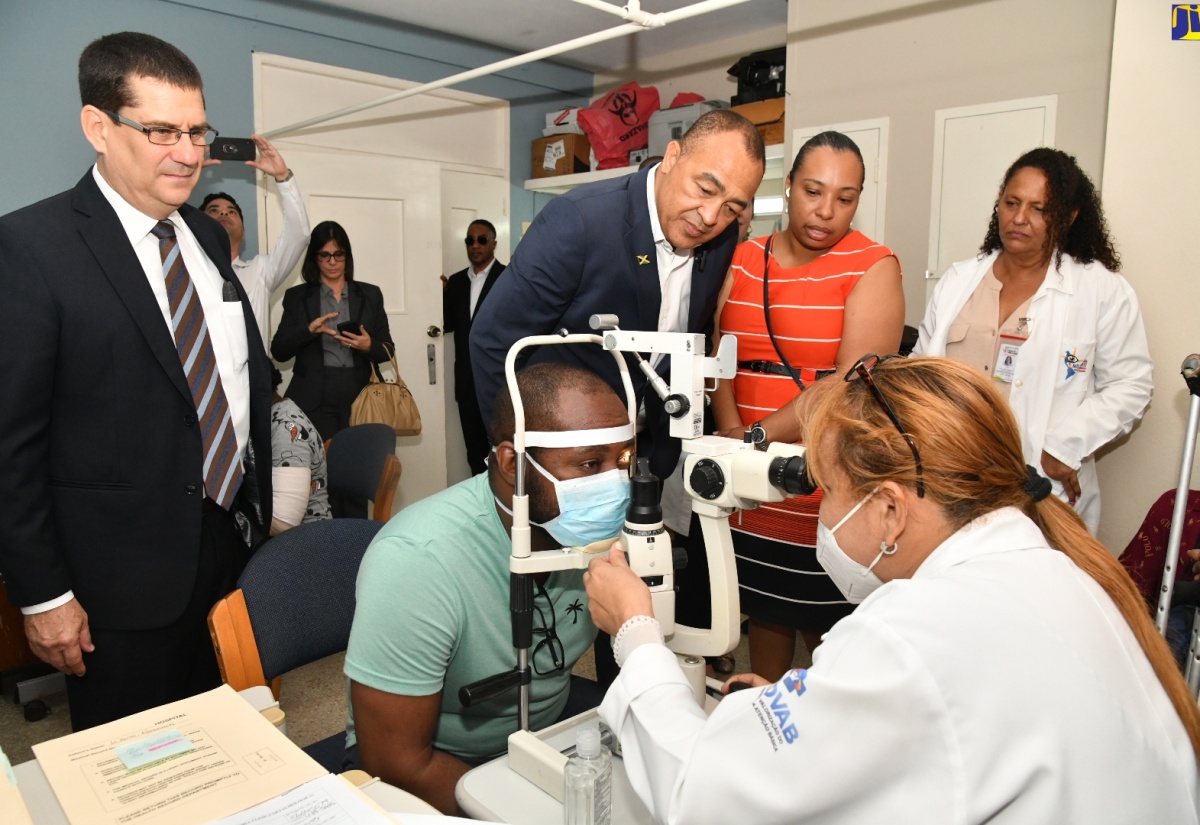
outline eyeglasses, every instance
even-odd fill
[[[346,254],[344,250],[339,250],[335,252],[322,251],[316,252],[316,257],[319,261],[326,262],[332,259],[332,260],[340,262],[345,260]]]
[[[543,585],[539,581],[533,604],[540,622],[540,627],[533,627],[533,633],[545,635],[535,646],[531,657],[535,674],[543,676],[565,670],[565,653],[563,645],[556,632],[556,622],[553,603]],[[546,649],[553,666],[545,669],[539,666],[539,653]],[[544,599],[549,611],[549,622],[546,621],[545,613],[538,603],[539,598]],[[540,659],[545,660],[544,654]]]
[[[491,242],[491,239],[486,235],[471,236],[469,235],[464,239],[465,245],[470,246],[474,244],[485,246]]]
[[[852,366],[843,377],[846,382],[856,375],[864,381],[897,430],[906,441],[912,453],[915,462],[917,479],[917,491],[918,497],[924,497],[923,466],[918,449],[914,440],[904,429],[893,409],[876,384],[871,373],[874,368],[885,361],[900,356],[892,355],[881,357],[876,354],[872,353],[866,355]]]
[[[203,129],[195,129],[186,131],[168,127],[146,127],[117,113],[107,110],[101,110],[112,118],[118,123],[131,127],[145,134],[150,143],[157,145],[176,145],[184,133],[188,134],[191,144],[198,146],[211,145],[219,133],[210,127]]]

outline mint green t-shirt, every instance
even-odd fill
[[[516,666],[516,653],[512,646],[509,595],[510,539],[498,516],[486,472],[405,508],[384,526],[368,548],[358,574],[355,613],[344,669],[349,679],[372,688],[397,695],[420,696],[443,693],[433,746],[454,755],[476,758],[498,755],[506,750],[507,737],[517,729],[517,690],[466,709],[459,703],[458,688]],[[554,608],[556,631],[565,651],[565,668],[545,676],[533,675],[529,718],[535,731],[555,722],[561,713],[568,697],[570,670],[596,637],[580,570],[552,572],[544,585]],[[543,645],[532,662],[544,672],[554,669],[548,645]],[[356,744],[352,706],[347,727],[347,746]],[[538,596],[534,603],[546,612],[546,600]],[[546,636],[534,633],[534,646]],[[541,626],[535,610],[534,628]]]

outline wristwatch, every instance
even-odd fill
[[[752,424],[748,431],[748,440],[757,450],[764,451],[767,449],[767,433],[760,420]]]

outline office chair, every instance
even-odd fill
[[[346,649],[354,612],[356,575],[365,550],[382,525],[378,520],[336,519],[303,523],[265,542],[253,555],[238,580],[238,588],[216,603],[209,613],[208,623],[223,680],[237,691],[258,685],[269,685],[278,700],[282,674]],[[344,749],[344,735],[339,733],[303,749],[330,771],[338,774]]]
[[[328,477],[328,487],[331,493],[340,493],[363,499],[370,499],[373,503],[372,518],[377,521],[386,521],[390,518],[394,496],[402,471],[401,463],[395,455],[396,437],[394,430],[386,424],[361,424],[341,430],[326,442]]]

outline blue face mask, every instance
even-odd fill
[[[606,539],[616,539],[624,523],[630,499],[630,483],[627,471],[615,469],[595,475],[567,480],[558,480],[526,453],[527,461],[553,483],[559,506],[559,515],[538,526],[547,531],[562,547],[581,547]]]

